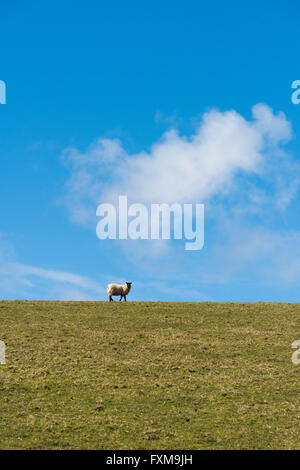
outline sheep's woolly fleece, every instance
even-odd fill
[[[122,285],[116,284],[109,284],[107,287],[107,292],[109,296],[127,295],[129,292],[131,287],[126,284]]]

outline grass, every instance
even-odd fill
[[[0,449],[296,449],[300,448],[299,406],[300,392],[299,382],[300,368],[291,362],[291,343],[300,337],[299,325],[300,305],[268,303],[225,303],[59,302],[1,301],[0,306],[0,339],[6,343],[6,365],[0,365]]]

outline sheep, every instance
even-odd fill
[[[127,282],[123,285],[115,284],[114,283],[110,284],[108,284],[107,288],[107,292],[109,296],[109,301],[113,301],[112,296],[116,296],[120,295],[120,300],[121,302],[123,296],[126,302],[126,296],[130,291],[132,282]]]

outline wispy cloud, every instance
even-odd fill
[[[85,289],[93,291],[99,291],[101,288],[99,284],[91,280],[86,277],[70,273],[46,269],[43,268],[30,266],[18,263],[9,263],[7,266],[18,276],[26,278],[37,277],[50,280],[56,282],[69,284]]]
[[[15,261],[15,257],[12,246],[3,236],[0,239],[0,297],[5,298],[17,298],[60,300],[96,300],[105,298],[105,282],[97,282],[87,277],[76,274],[27,265]]]

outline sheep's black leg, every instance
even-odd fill
[[[111,294],[109,297],[109,301],[113,301]]]
[[[119,302],[120,301],[121,301],[123,296],[121,295]]]
[[[126,295],[124,295],[124,298],[126,302]]]

